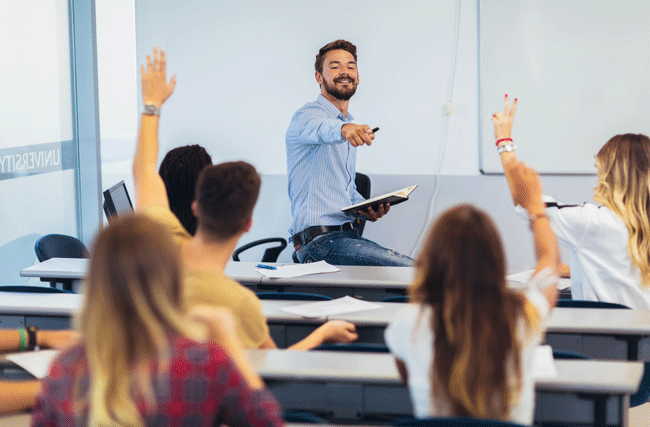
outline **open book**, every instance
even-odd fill
[[[345,207],[341,210],[345,213],[354,213],[360,210],[366,210],[369,206],[375,211],[377,211],[380,204],[384,204],[388,203],[392,206],[396,205],[407,200],[414,189],[418,187],[416,185],[372,198],[360,203]]]

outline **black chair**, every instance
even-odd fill
[[[37,257],[40,262],[53,258],[89,258],[89,253],[85,245],[78,239],[72,236],[57,234],[49,234],[42,237],[36,241],[34,248]],[[50,282],[51,287],[56,287],[56,283],[62,283],[63,289],[72,291],[72,280],[68,279],[40,278],[44,281]]]
[[[274,238],[269,238],[257,240],[249,243],[238,248],[234,251],[232,257],[234,261],[240,261],[239,255],[243,252],[251,248],[255,247],[259,245],[271,243],[279,243],[279,246],[274,246],[266,249],[260,262],[276,262],[278,258],[280,253],[286,248],[287,244],[287,240],[283,238],[277,237],[272,237]]]
[[[353,352],[360,352],[383,353],[389,353],[388,347],[384,344],[362,343],[330,343],[326,344],[323,344],[317,347],[312,350],[330,351]]]
[[[284,292],[261,292],[257,294],[258,298],[262,300],[282,300],[305,301],[328,301],[333,299],[327,296],[316,294],[306,293]]]
[[[484,419],[461,417],[451,417],[449,418],[437,418],[415,419],[391,423],[395,426],[410,427],[521,427],[521,425],[504,421],[501,421],[489,419]]]
[[[311,424],[326,424],[328,423],[326,419],[310,413],[302,412],[287,411],[283,413],[283,418],[286,423]]]
[[[370,199],[371,189],[371,182],[369,176],[362,173],[357,172],[355,176],[355,184],[359,193],[366,199]],[[358,231],[360,237],[363,232],[365,226],[366,220],[361,218],[357,218],[353,224]]]
[[[631,309],[623,304],[614,303],[599,301],[577,300],[568,300],[562,299],[557,301],[556,306],[563,308],[599,308],[622,309]]]

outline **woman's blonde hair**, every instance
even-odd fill
[[[608,207],[624,221],[629,233],[627,248],[633,263],[640,270],[642,286],[647,288],[650,284],[650,140],[647,136],[640,134],[625,134],[612,137],[600,150],[596,156],[596,162],[598,169],[598,184],[595,190],[594,200]]]
[[[410,299],[432,309],[431,325],[434,336],[433,359],[431,371],[431,396],[434,401],[438,398],[448,402],[452,415],[506,420],[518,401],[521,389],[521,345],[517,338],[518,319],[525,318],[523,296],[507,289],[505,278],[505,260],[500,237],[495,225],[485,213],[470,205],[459,205],[444,212],[431,228],[425,245],[416,262],[417,272],[415,283],[410,289]]]
[[[142,395],[149,406],[155,403],[150,374],[146,368],[151,360],[161,361],[163,367],[168,359],[168,339],[172,336],[182,335],[198,340],[200,333],[185,317],[182,296],[181,268],[176,249],[166,228],[145,217],[134,213],[115,221],[97,235],[92,249],[84,303],[78,321],[88,361],[90,380],[88,395],[89,411],[89,425],[98,426],[126,425],[141,426],[144,422],[134,402],[133,391]]]

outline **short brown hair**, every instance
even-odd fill
[[[343,50],[347,51],[351,53],[355,61],[357,61],[357,49],[355,45],[345,40],[341,39],[334,41],[327,44],[320,49],[318,54],[316,55],[315,68],[316,71],[322,74],[324,60],[326,53],[332,50]]]
[[[206,167],[199,176],[195,198],[198,203],[198,228],[206,232],[217,240],[226,240],[243,231],[251,218],[258,197],[261,184],[261,179],[255,168],[248,163],[241,161],[236,162],[228,162]]]

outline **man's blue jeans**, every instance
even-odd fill
[[[319,235],[298,249],[296,255],[301,263],[317,262],[323,260],[333,265],[387,266],[413,266],[413,259],[381,246],[369,240],[359,237],[357,229],[342,231],[335,231]]]

